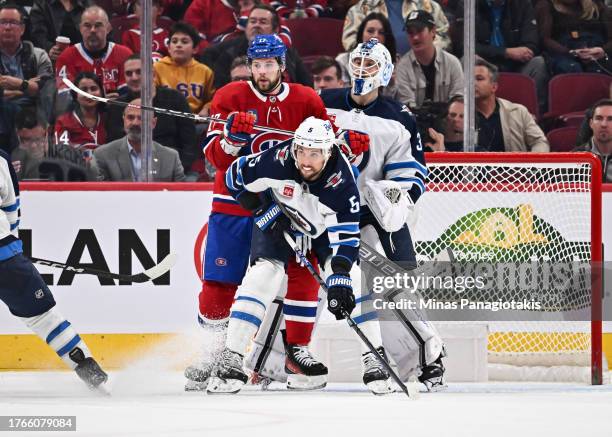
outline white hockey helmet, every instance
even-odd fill
[[[372,38],[367,42],[359,44],[350,54],[349,59],[349,72],[352,82],[352,90],[355,95],[361,95],[366,94],[381,86],[387,86],[391,78],[394,67],[390,54],[387,48],[375,38]]]
[[[331,154],[332,149],[335,144],[335,134],[330,120],[323,120],[310,116],[301,123],[295,132],[291,150],[297,166],[297,148],[301,147],[313,149],[321,149],[324,155],[326,164]]]

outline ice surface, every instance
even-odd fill
[[[264,392],[252,386],[237,395],[210,395],[184,392],[182,372],[137,367],[124,371],[111,373],[110,388],[113,396],[105,397],[89,392],[72,372],[0,372],[0,415],[73,415],[77,417],[77,432],[55,433],[28,432],[28,436],[42,435],[91,436],[247,436],[306,436],[311,437],[336,436],[466,436],[473,437],[508,436],[512,437],[606,435],[612,435],[612,386],[594,387],[575,384],[521,384],[517,383],[451,384],[447,393],[422,393],[418,400],[410,401],[402,393],[379,397],[371,395],[360,384],[331,384],[325,391],[303,393],[286,391],[282,386],[272,386],[272,390]]]

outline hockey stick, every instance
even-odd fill
[[[63,82],[71,90],[87,98],[104,103],[124,107],[129,107],[141,110],[153,111],[162,114],[185,118],[200,122],[211,122],[226,123],[227,120],[190,113],[150,106],[133,104],[93,95],[79,88],[67,78],[62,78]],[[295,132],[271,127],[255,125],[254,129],[261,132],[270,132],[293,136]]]
[[[366,345],[371,352],[376,356],[379,361],[406,395],[411,399],[416,393],[411,394],[406,385],[401,380],[384,357],[380,354],[351,317],[349,313],[343,310],[342,315],[347,321],[350,327]],[[316,271],[305,255],[298,246],[293,238],[289,235],[288,231],[284,231],[284,237],[287,242],[306,267],[310,273],[317,281],[322,289],[327,293],[327,286],[321,277]]]
[[[86,267],[78,267],[54,261],[31,257],[30,259],[33,263],[61,269],[79,274],[88,274],[100,277],[139,283],[143,283],[157,278],[171,269],[174,265],[176,261],[176,254],[168,254],[161,262],[153,267],[142,272],[134,275],[118,274]]]

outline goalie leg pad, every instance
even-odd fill
[[[237,292],[237,296],[231,310],[226,345],[232,351],[244,356],[247,352],[248,346],[261,324],[268,307],[280,289],[285,272],[283,263],[277,260],[260,258],[255,263],[247,272]]]

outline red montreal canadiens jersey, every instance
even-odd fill
[[[62,115],[57,120],[55,126],[55,140],[56,144],[62,144],[69,145],[76,148],[90,149],[94,149],[100,145],[105,144],[106,140],[105,123],[103,116],[99,116],[97,124],[94,130],[89,130],[82,122],[77,114],[73,111]]]
[[[256,118],[256,124],[260,126],[267,126],[291,131],[295,131],[302,121],[311,116],[325,120],[329,119],[323,103],[318,94],[312,89],[299,84],[291,83],[283,83],[281,91],[273,96],[264,95],[257,91],[250,82],[241,81],[229,83],[217,91],[212,101],[210,113],[212,117],[227,119],[230,113],[236,111],[253,113]],[[215,177],[212,211],[231,215],[250,216],[250,212],[244,209],[229,195],[225,183],[225,171],[237,157],[224,152],[221,142],[224,124],[211,122],[205,142],[204,151],[206,157],[218,170]],[[291,137],[277,133],[257,131],[252,137],[250,145],[242,148],[240,155],[246,155],[268,149],[277,143]]]
[[[164,56],[168,55],[167,41],[170,33],[164,28],[158,28],[153,31],[152,38],[152,50],[155,56],[156,53]],[[122,34],[122,44],[131,49],[135,53],[139,53],[141,45],[141,33],[138,26],[127,31]]]
[[[81,43],[76,44],[65,49],[57,59],[55,68],[57,81],[57,86],[58,92],[63,92],[68,91],[67,86],[63,83],[62,79],[67,78],[73,82],[78,73],[82,71],[92,71],[101,79],[106,93],[115,92],[120,88],[125,86],[124,65],[125,60],[132,54],[130,49],[122,45],[109,42],[106,54],[102,58],[96,59],[92,59],[86,52]]]

